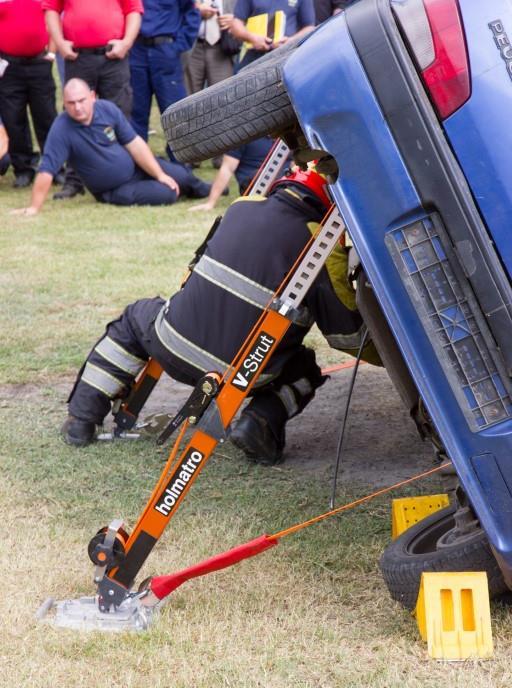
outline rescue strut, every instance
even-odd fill
[[[129,537],[120,521],[115,521],[96,535],[90,543],[89,554],[96,567],[94,581],[97,585],[97,606],[92,605],[89,598],[59,604],[67,625],[83,628],[88,624],[94,628],[115,626],[114,618],[119,615],[121,628],[126,628],[125,624],[140,625],[140,596],[130,591],[138,573],[186,494],[217,446],[227,438],[230,424],[267,364],[273,353],[293,322],[300,317],[300,307],[306,295],[344,231],[344,224],[334,203],[325,216],[316,234],[306,245],[280,286],[270,300],[259,319],[222,378],[214,372],[207,375],[208,382],[215,381],[215,391],[209,394],[200,386],[195,388],[185,408],[172,420],[166,433],[172,432],[181,423],[181,430],[156,486]],[[178,454],[181,440],[193,414],[196,421],[198,412],[202,414],[196,425],[196,429],[182,451]],[[276,534],[275,540],[283,535]]]
[[[192,436],[179,454],[180,442],[190,422],[185,412],[180,432],[159,479],[131,534],[127,537],[121,520],[115,522],[95,535],[88,552],[96,568],[94,580],[97,586],[96,605],[91,604],[90,598],[58,603],[56,623],[77,628],[116,628],[113,619],[119,612],[120,628],[140,626],[140,598],[131,591],[135,578],[185,496],[217,446],[227,438],[230,424],[280,342],[295,319],[300,317],[300,306],[308,291],[344,231],[344,226],[336,206],[332,205],[315,235],[308,243],[285,279],[273,296],[220,382],[216,396],[210,398]]]
[[[123,558],[98,581],[98,598],[100,610],[105,612],[120,605],[127,596],[136,576],[188,491],[218,444],[224,442],[227,437],[230,424],[270,358],[273,352],[299,313],[300,306],[304,298],[344,230],[344,226],[338,211],[333,204],[321,225],[317,234],[307,245],[302,255],[290,272],[290,276],[276,293],[222,379],[216,396],[212,398],[196,426],[196,430],[179,456],[175,458],[176,451],[172,452],[156,487],[124,547]],[[189,424],[185,421],[183,429]]]

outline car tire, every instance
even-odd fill
[[[265,135],[279,136],[296,125],[297,120],[282,79],[283,66],[293,50],[297,49],[298,41],[292,41],[264,56],[231,77],[169,106],[162,116],[162,125],[170,147],[177,159],[184,163],[191,163],[215,157]]]
[[[454,531],[455,522],[454,518],[455,506],[451,505],[422,520],[407,530],[390,544],[383,553],[380,562],[381,571],[392,598],[410,610],[414,609],[418,595],[422,572],[435,571],[483,571],[487,572],[490,598],[509,591],[483,530],[479,528],[467,536],[449,541]]]

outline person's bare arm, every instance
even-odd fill
[[[207,201],[193,206],[189,208],[189,211],[205,211],[212,210],[215,206],[223,191],[228,186],[229,182],[239,165],[240,161],[237,159],[228,155],[224,155],[223,157],[221,166],[218,171],[213,182]]]
[[[50,173],[44,172],[40,172],[36,176],[32,191],[30,206],[13,210],[10,212],[15,215],[22,215],[33,216],[37,214],[41,209],[51,188],[53,177]]]
[[[126,15],[125,28],[125,33],[123,39],[114,39],[108,42],[113,48],[106,53],[106,55],[109,59],[123,59],[131,48],[140,30],[141,22],[142,18],[139,12],[131,12]]]
[[[45,19],[48,32],[62,58],[73,61],[77,59],[78,55],[73,49],[73,42],[66,40],[63,35],[61,19],[59,13],[54,10],[45,10]]]
[[[163,171],[148,145],[140,136],[136,136],[131,142],[125,145],[126,148],[138,166],[144,170],[149,175],[161,183],[165,184],[179,195],[180,191],[178,183],[170,176]]]
[[[248,31],[243,21],[235,17],[231,20],[231,25],[229,29],[230,33],[236,38],[242,41],[245,41],[251,44],[255,50],[266,51],[270,49],[272,42],[268,37],[259,35]]]
[[[304,27],[291,36],[285,36],[280,40],[272,45],[273,50],[274,49],[284,44],[292,39],[296,39],[309,33],[315,28],[312,24]]]
[[[8,148],[9,142],[5,127],[2,125],[0,125],[0,159],[4,157],[4,155],[8,152]]]

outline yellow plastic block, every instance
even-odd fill
[[[493,647],[487,574],[483,572],[425,572],[422,576],[415,614],[422,639],[427,641],[428,655],[434,659],[461,660],[472,658],[490,658],[493,653]]]
[[[396,538],[411,526],[435,512],[449,505],[449,499],[447,494],[438,494],[408,498],[392,499],[392,539]]]

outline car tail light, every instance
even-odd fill
[[[405,35],[424,82],[441,119],[446,119],[470,97],[470,84],[469,65],[464,33],[457,0],[392,0],[393,10]]]

